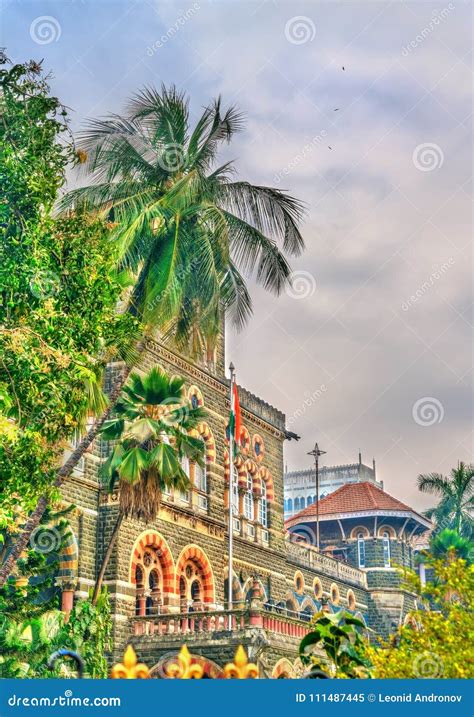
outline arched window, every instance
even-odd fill
[[[159,613],[161,611],[162,599],[161,587],[163,582],[162,575],[162,571],[158,555],[155,549],[151,547],[142,554],[141,563],[136,565],[135,570],[136,599],[135,608],[136,615],[150,615]]]
[[[252,489],[253,489],[253,484],[252,475],[247,471],[247,480],[246,491],[244,495],[244,517],[249,520],[253,520],[254,514],[254,501]]]
[[[359,568],[365,568],[365,545],[364,534],[360,531],[357,536],[358,558],[358,562]]]
[[[300,499],[298,496],[296,499],[295,497],[294,505],[295,511],[299,511],[300,509]]]
[[[308,496],[307,499],[307,506],[311,505],[313,501],[312,496]]]
[[[383,534],[383,544],[384,566],[389,568],[391,563],[390,544],[390,538],[389,534],[386,530]]]
[[[293,510],[293,501],[290,497],[288,500],[288,512],[292,512]]]
[[[267,490],[265,481],[262,480],[261,489],[261,496],[259,506],[259,521],[265,528],[268,527],[268,509]]]

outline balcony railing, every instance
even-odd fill
[[[300,639],[308,632],[308,621],[299,617],[281,613],[266,606],[265,609],[257,610],[248,609],[218,610],[210,612],[201,611],[172,614],[174,613],[156,615],[138,616],[133,619],[132,628],[134,636],[157,636],[172,639],[176,637],[189,639],[193,634],[196,639],[205,634],[244,630],[251,627],[259,627],[273,633]]]
[[[293,538],[287,538],[287,554],[289,559],[304,567],[309,567],[346,582],[362,587],[367,587],[367,580],[365,572],[347,564],[318,552],[316,547],[304,542],[297,541]]]

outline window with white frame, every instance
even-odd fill
[[[178,500],[184,503],[190,503],[190,490],[181,490],[177,492],[177,496]],[[188,456],[183,456],[180,460],[181,467],[189,479],[190,475],[190,464]]]
[[[360,531],[357,536],[358,560],[359,568],[365,568],[365,543],[364,534]]]
[[[384,566],[389,568],[391,563],[390,546],[390,538],[389,534],[386,530],[383,534],[383,546]]]
[[[253,485],[252,476],[250,473],[247,473],[247,480],[246,491],[244,495],[244,517],[249,520],[253,520],[254,501],[252,489]]]
[[[261,496],[259,506],[259,521],[264,528],[268,527],[268,510],[267,487],[265,481],[262,480],[261,489]]]
[[[205,463],[202,467],[196,463],[194,465],[194,486],[198,493],[198,507],[202,509],[207,509],[208,505],[207,490],[207,479],[206,468]]]

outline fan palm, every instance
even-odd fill
[[[457,531],[445,529],[432,538],[430,545],[430,554],[437,559],[444,559],[451,561],[457,558],[461,558],[471,563],[474,552],[474,544],[469,539],[461,537]]]
[[[154,368],[144,378],[135,373],[131,375],[115,408],[115,416],[104,424],[100,433],[103,439],[116,442],[107,461],[102,465],[101,473],[110,490],[119,485],[119,514],[97,578],[92,600],[96,603],[111,554],[124,518],[132,517],[149,522],[155,519],[158,512],[162,489],[172,487],[181,491],[189,487],[189,479],[181,465],[183,457],[203,465],[204,444],[201,439],[189,434],[190,430],[195,429],[205,414],[202,408],[193,408],[182,399],[184,380],[177,377],[170,377],[158,368]]]
[[[470,539],[473,533],[474,521],[472,515],[474,507],[474,465],[460,462],[457,468],[453,468],[449,478],[438,473],[422,474],[418,476],[418,487],[420,491],[437,495],[440,499],[438,505],[426,511],[425,515],[429,518],[435,520],[438,531],[446,528],[457,531],[459,535]]]
[[[223,112],[220,99],[207,106],[194,127],[190,128],[188,98],[174,87],[160,90],[145,88],[131,99],[127,113],[90,121],[78,139],[88,156],[84,166],[93,181],[90,185],[71,191],[62,201],[63,208],[81,205],[104,212],[115,224],[114,236],[120,248],[122,265],[130,270],[136,279],[130,306],[146,323],[155,326],[195,352],[200,352],[203,341],[212,347],[217,335],[221,307],[240,328],[252,313],[251,301],[243,275],[252,273],[265,288],[278,294],[290,280],[290,269],[286,256],[299,254],[305,246],[298,227],[303,213],[302,203],[280,190],[236,180],[233,161],[216,166],[217,154],[223,143],[228,143],[243,126],[242,116],[233,106]]]

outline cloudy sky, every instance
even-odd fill
[[[235,157],[241,178],[287,189],[308,204],[303,231],[308,249],[294,264],[294,288],[277,300],[254,288],[255,314],[244,333],[227,337],[228,356],[237,366],[239,382],[287,414],[289,427],[302,438],[286,446],[286,462],[292,470],[308,466],[307,452],[317,440],[326,453],[326,465],[355,462],[359,448],[366,463],[374,456],[386,489],[421,509],[431,501],[417,493],[414,481],[419,472],[448,472],[458,459],[469,460],[472,454],[471,423],[471,249],[472,217],[469,204],[471,171],[471,4],[460,1],[381,2],[374,0],[339,2],[178,0],[171,2],[2,0],[1,5],[1,43],[14,61],[44,58],[44,66],[53,72],[52,88],[71,109],[75,130],[85,118],[120,111],[129,95],[143,84],[175,83],[190,94],[193,119],[210,98],[221,94],[225,104],[237,103],[247,116],[247,127],[226,156]]]

